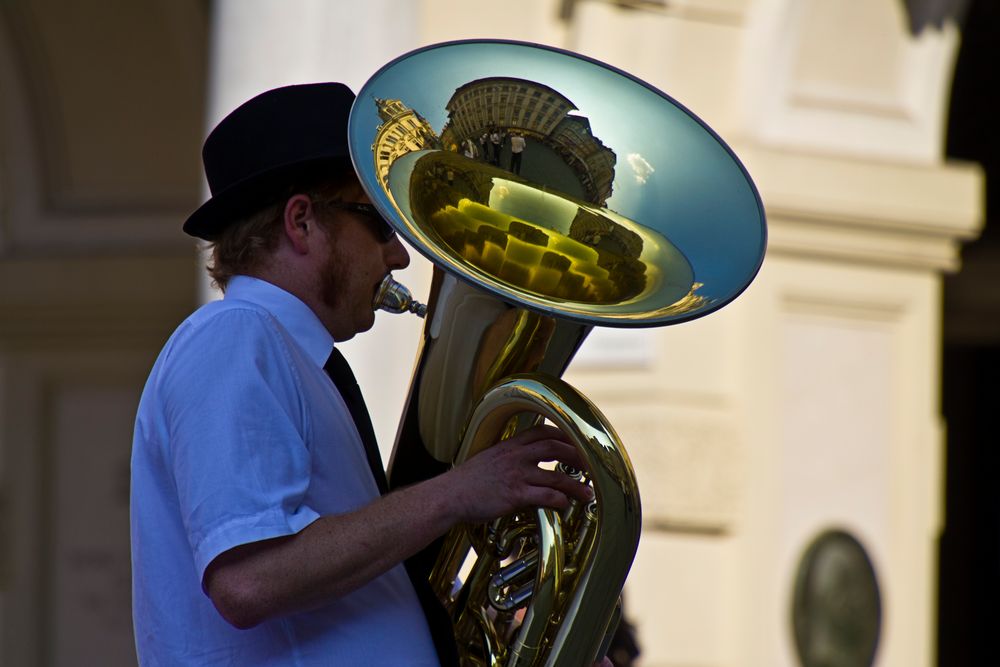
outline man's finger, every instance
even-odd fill
[[[562,472],[539,469],[525,482],[537,486],[543,486],[556,490],[565,495],[584,503],[590,502],[594,497],[592,488],[588,485],[575,480]]]

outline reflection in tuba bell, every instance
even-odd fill
[[[489,524],[458,526],[415,559],[450,612],[463,665],[588,665],[616,626],[620,593],[639,543],[641,504],[630,461],[612,427],[589,401],[559,378],[592,326],[647,327],[683,322],[713,312],[735,298],[755,277],[765,252],[766,230],[760,196],[736,156],[705,124],[669,97],[623,72],[568,52],[517,42],[471,41],[435,45],[408,54],[381,68],[360,91],[349,121],[352,158],[368,196],[403,238],[435,264],[420,355],[389,467],[390,485],[397,487],[425,479],[543,418],[563,428],[580,451],[587,470],[561,469],[592,484],[596,500],[558,512],[543,509],[506,516]],[[390,277],[375,304],[395,312],[423,310]]]

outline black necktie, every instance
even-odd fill
[[[385,495],[388,491],[388,485],[372,424],[362,394],[355,377],[348,363],[338,349],[334,348],[324,368],[333,381],[346,404],[363,442],[369,466],[381,494]]]
[[[334,348],[324,368],[335,384],[347,406],[365,447],[368,462],[381,494],[385,495],[388,491],[388,485],[370,418],[361,392],[350,366],[338,349]],[[458,666],[458,656],[451,621],[447,612],[432,590],[428,580],[411,569],[411,563],[407,561],[406,566],[419,601],[424,611],[442,667]]]

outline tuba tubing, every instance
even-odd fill
[[[641,506],[635,475],[623,445],[604,416],[589,400],[563,380],[540,373],[512,375],[487,391],[474,409],[456,461],[456,465],[497,442],[513,418],[524,412],[540,415],[557,425],[579,450],[595,493],[588,520],[579,520],[580,513],[575,506],[563,513],[543,508],[535,509],[536,574],[530,600],[515,636],[505,651],[478,611],[460,609],[453,613],[458,637],[488,636],[486,665],[567,667],[591,664],[598,656],[607,635],[616,629],[609,626],[638,545],[641,527]],[[476,587],[482,572],[495,572],[501,565],[495,539],[479,546],[479,557],[469,578],[469,585]],[[439,594],[459,577],[453,552],[431,576],[431,584]],[[446,539],[446,543],[467,539],[468,527],[459,526]],[[458,596],[448,602],[454,609]]]
[[[620,593],[637,550],[641,523],[641,502],[633,469],[624,447],[609,422],[588,399],[559,377],[591,328],[511,305],[436,269],[415,374],[389,466],[390,487],[399,488],[463,461],[545,418],[561,429],[578,450],[587,470],[568,472],[592,485],[596,498],[586,507],[574,500],[565,512],[540,508],[501,518],[487,525],[460,524],[412,560],[407,567],[430,580],[431,588],[449,611],[462,664],[502,667],[590,665],[616,628]],[[389,312],[402,312],[393,304]]]

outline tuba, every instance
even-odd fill
[[[620,594],[638,546],[641,523],[640,499],[632,466],[619,438],[597,407],[559,377],[593,326],[652,327],[687,321],[712,313],[737,297],[755,277],[764,256],[766,231],[762,202],[747,172],[727,145],[691,112],[654,87],[605,64],[561,50],[526,43],[476,40],[433,45],[407,54],[382,67],[360,90],[348,123],[352,160],[368,197],[405,240],[435,265],[426,309],[388,276],[374,304],[390,311],[426,313],[422,342],[388,470],[391,488],[433,477],[504,438],[545,419],[560,427],[580,451],[586,469],[559,469],[592,485],[595,501],[559,512],[541,508],[500,518],[486,525],[459,525],[407,564],[427,578],[450,615],[463,665],[581,667],[603,654],[620,614]]]

